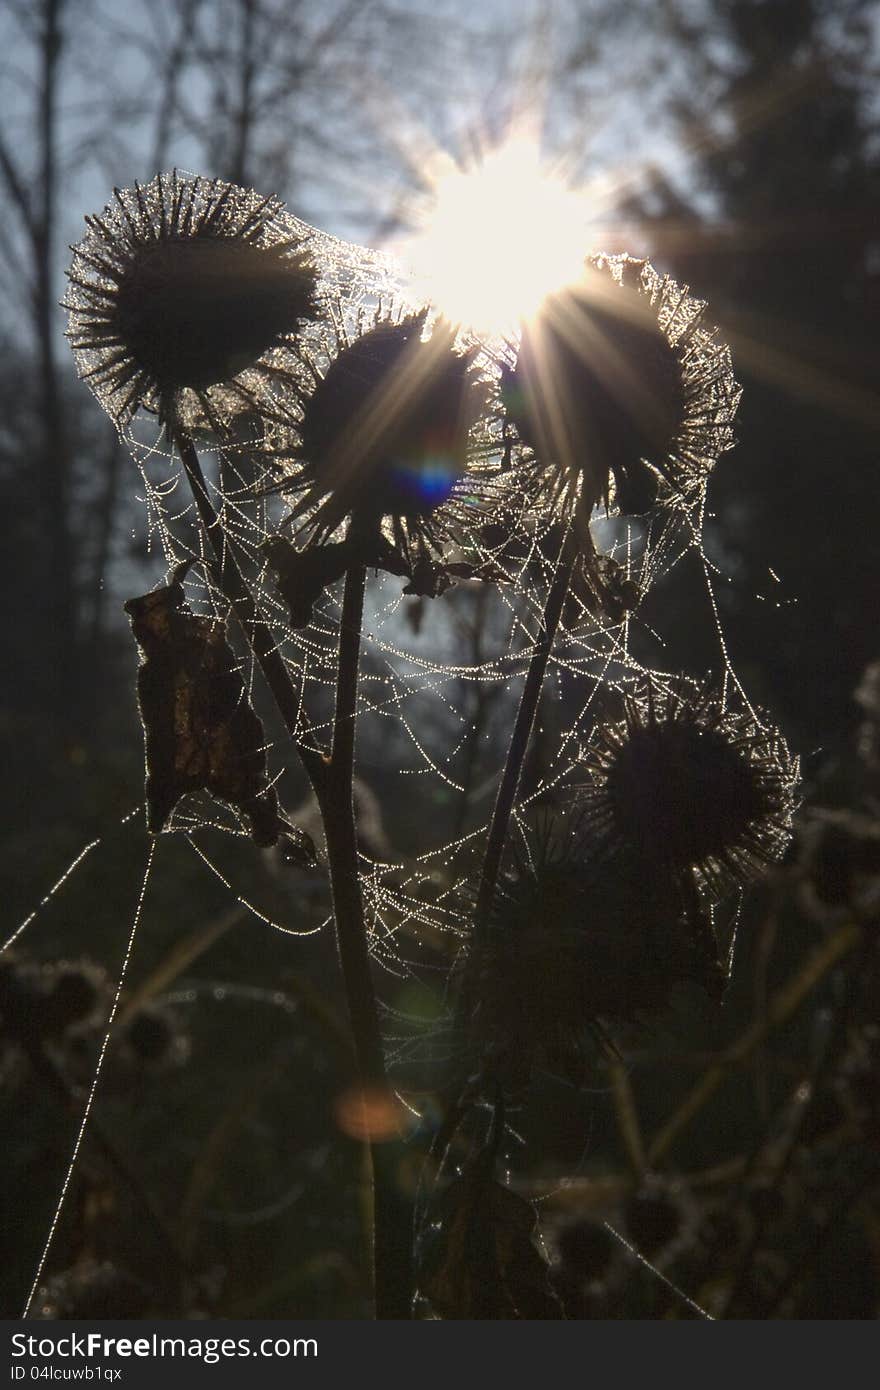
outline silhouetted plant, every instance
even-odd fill
[[[552,295],[513,341],[478,340],[407,297],[407,285],[367,253],[332,242],[248,189],[171,174],[117,195],[74,253],[68,304],[79,369],[119,428],[131,433],[138,411],[156,417],[161,445],[177,455],[195,503],[194,535],[165,529],[168,581],[126,605],[141,652],[138,693],[146,735],[149,830],[173,831],[192,792],[208,792],[259,845],[289,844],[287,863],[327,872],[355,1055],[354,1104],[341,1106],[343,1129],[366,1141],[372,1156],[374,1285],[377,1316],[504,1317],[580,1315],[607,1302],[627,1278],[610,1225],[577,1214],[558,1231],[554,1274],[535,1241],[536,1211],[506,1180],[511,1108],[528,1108],[529,1082],[540,1068],[581,1086],[598,1067],[608,1068],[630,1175],[617,1195],[623,1227],[636,1248],[663,1268],[718,1245],[685,1180],[657,1172],[668,1137],[645,1149],[623,1058],[682,988],[716,1007],[728,975],[712,916],[719,901],[781,860],[790,839],[800,771],[783,738],[731,683],[640,670],[620,632],[652,581],[650,526],[698,545],[707,480],[720,454],[731,447],[739,394],[727,348],[704,322],[705,305],[643,260],[584,253],[583,281]],[[364,858],[353,811],[356,720],[362,710],[393,707],[394,674],[362,660],[368,574],[404,578],[407,601],[441,597],[455,582],[484,584],[515,612],[513,654],[526,674],[479,866],[467,841],[448,849],[446,880],[410,882]],[[441,965],[449,983],[449,1055],[436,1120],[408,1141],[423,1168],[415,1202],[404,1196],[391,1153],[407,1128],[390,1084],[371,961],[370,921],[381,902],[415,933],[448,926],[459,957]],[[578,753],[554,774],[542,818],[529,820],[522,778],[551,661],[582,629],[609,643],[603,673],[588,675],[591,694],[569,733]],[[119,1031],[145,1073],[180,1051],[171,1014],[145,1004]],[[306,835],[283,808],[271,764],[297,753],[322,820],[322,836]],[[645,563],[638,579],[589,530],[594,516],[646,517]],[[229,612],[273,699],[288,742],[272,745],[225,622]],[[336,704],[326,720],[309,708],[308,666],[331,667]],[[90,1000],[58,967],[55,1009],[84,1018]],[[207,480],[195,441],[220,454],[217,485]],[[432,651],[423,658],[434,671],[457,671],[455,653]],[[859,1067],[843,1067],[852,1094]],[[342,608],[330,629],[338,582]],[[782,1272],[771,1296],[786,1297]]]

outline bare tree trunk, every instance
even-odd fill
[[[228,173],[230,182],[244,185],[248,182],[249,149],[253,118],[253,85],[256,67],[254,45],[256,13],[256,0],[240,0],[239,8],[241,31],[238,76],[239,95],[235,117],[234,142]]]
[[[150,157],[149,176],[164,170],[167,160],[175,118],[178,112],[178,92],[181,74],[190,55],[201,0],[184,0],[180,8],[179,25],[176,37],[169,49],[162,68],[160,98],[158,103],[156,129]]]
[[[40,184],[32,230],[32,250],[34,266],[34,322],[39,363],[44,449],[40,462],[49,585],[49,642],[57,663],[49,702],[67,731],[76,727],[79,706],[76,654],[77,650],[78,622],[73,544],[70,529],[70,455],[54,345],[55,317],[54,257],[57,213],[57,169],[56,120],[62,36],[61,27],[64,0],[43,0],[41,20],[37,136],[39,142]]]

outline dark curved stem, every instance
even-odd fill
[[[358,868],[356,830],[353,801],[353,785],[357,690],[366,572],[364,564],[356,564],[346,572],[340,631],[335,717],[329,775],[320,800],[326,836],[338,950],[355,1047],[357,1069],[364,1096],[365,1133],[369,1133],[369,1106],[385,1106],[391,1102],[372,976]],[[396,1191],[392,1164],[384,1150],[396,1146],[369,1141],[374,1211],[373,1260],[377,1319],[407,1319],[410,1315],[409,1263],[410,1259],[410,1219]]]
[[[298,731],[299,700],[271,631],[244,578],[221,521],[213,505],[195,448],[187,437],[177,437],[184,468],[200,518],[215,557],[214,573],[219,587],[231,605],[301,757],[320,806],[326,838],[337,943],[353,1038],[358,1082],[364,1098],[365,1133],[369,1131],[367,1104],[387,1104],[390,1100],[385,1074],[384,1055],[372,976],[358,869],[353,786],[357,690],[366,570],[364,564],[353,565],[346,574],[340,630],[336,702],[332,748],[329,760],[315,744],[303,744]],[[393,1164],[383,1150],[395,1146],[370,1144],[374,1217],[373,1265],[377,1319],[409,1318],[410,1219],[406,1206],[399,1201],[393,1180]]]
[[[509,824],[540,699],[548,660],[560,621],[578,551],[578,544],[574,531],[570,530],[565,535],[544,607],[540,627],[526,677],[490,824],[474,915],[471,948],[481,945],[487,932],[509,829]],[[452,1104],[432,1144],[432,1155],[442,1154],[452,1140],[461,1109],[457,1102]],[[458,1032],[466,1032],[471,1009],[470,977],[466,971],[462,977],[456,1004],[456,1024]],[[462,1076],[458,1075],[453,1080],[450,1094],[457,1098],[462,1092]]]
[[[479,942],[485,932],[492,909],[512,812],[542,690],[546,668],[568,591],[577,548],[573,534],[569,532],[565,537],[546,601],[539,631],[528,670],[492,816],[481,874],[474,920],[474,941]]]
[[[178,435],[176,440],[184,470],[191,489],[198,513],[215,558],[213,570],[218,585],[230,604],[258,663],[287,729],[293,739],[313,788],[319,799],[326,779],[326,763],[320,750],[313,744],[303,742],[299,727],[300,701],[273,635],[252,594],[238,564],[223,526],[211,500],[198,456],[192,442],[185,435]]]
[[[384,1058],[374,992],[371,984],[370,963],[358,869],[356,832],[353,802],[353,775],[359,656],[366,570],[359,564],[346,573],[340,631],[336,702],[332,749],[327,781],[320,800],[327,843],[339,955],[357,1051],[357,1063],[361,1083],[369,1089],[385,1087]]]

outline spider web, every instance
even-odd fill
[[[367,802],[377,800],[372,783],[383,770],[385,797],[413,802],[423,841],[436,825],[436,842],[395,849],[384,829],[381,803],[372,845],[362,846],[360,869],[371,951],[391,994],[413,981],[435,1000],[434,1017],[383,1003],[388,1062],[405,1104],[422,1119],[426,1095],[457,1054],[448,995],[449,972],[468,939],[467,913],[504,752],[503,732],[510,729],[556,561],[552,518],[530,527],[515,568],[496,587],[467,581],[436,599],[405,597],[402,581],[390,575],[371,575],[365,612],[358,706],[358,775]],[[532,813],[576,776],[583,742],[611,699],[639,674],[663,675],[644,653],[670,648],[674,662],[674,621],[661,630],[646,615],[647,595],[681,565],[697,564],[725,691],[735,690],[748,703],[727,650],[715,589],[726,578],[708,557],[703,543],[705,488],[695,502],[646,522],[595,514],[592,530],[598,551],[612,557],[639,587],[639,602],[617,622],[600,617],[573,591],[549,661],[537,730],[542,756],[535,774],[528,767],[513,810],[513,830],[526,844]],[[211,496],[272,632],[299,699],[301,737],[329,746],[341,597],[339,584],[324,591],[308,628],[294,628],[272,581],[263,544],[283,529],[286,505],[276,486],[272,441],[252,433],[245,443],[201,448]],[[322,881],[312,885],[316,911],[306,928],[279,920],[236,887],[234,873],[220,866],[226,838],[247,839],[247,828],[233,810],[198,796],[184,799],[152,849],[132,914],[108,1025],[25,1311],[29,1310],[40,1283],[80,1154],[144,907],[151,866],[171,837],[185,843],[236,904],[271,928],[298,936],[330,929],[329,895]],[[127,430],[127,442],[140,472],[149,555],[154,557],[157,582],[187,559],[195,562],[184,583],[191,611],[225,620],[229,607],[212,582],[205,538],[178,467],[154,421],[138,416]],[[319,248],[326,286],[337,306],[332,334],[306,333],[301,361],[302,381],[306,385],[341,343],[357,335],[373,315],[412,309],[392,262],[309,230]],[[267,757],[283,804],[294,823],[314,824],[314,812],[288,738],[267,729]],[[102,844],[98,837],[82,848],[35,908],[8,936],[2,949],[10,948]],[[490,420],[473,444],[476,464],[497,469],[503,443],[500,422]],[[247,691],[258,707],[264,703],[259,672],[230,622]],[[497,384],[497,348],[478,344],[477,366],[489,384]],[[468,746],[476,710],[480,712],[485,749]],[[493,563],[493,548],[478,541],[481,559]],[[470,634],[472,652],[462,653],[462,624]],[[728,965],[734,967],[735,932],[730,933]],[[123,819],[136,823],[140,806]]]

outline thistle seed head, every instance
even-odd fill
[[[189,1039],[182,1031],[178,1017],[160,1004],[148,1003],[139,1008],[126,1026],[123,1034],[124,1054],[131,1062],[147,1071],[161,1071],[185,1061],[189,1053]]]
[[[135,1277],[112,1262],[88,1259],[54,1276],[36,1292],[33,1316],[40,1319],[131,1319],[143,1317],[153,1307],[153,1300],[148,1289]]]
[[[661,500],[686,504],[699,495],[719,454],[733,445],[732,421],[742,392],[732,376],[729,351],[702,322],[705,305],[647,263],[627,256],[590,258],[582,282],[549,298],[539,315],[524,327],[514,364],[502,368],[502,401],[521,441],[535,453],[538,468],[547,474],[552,495],[577,502],[588,514],[597,503],[625,514],[643,514]]]
[[[474,390],[470,356],[456,351],[449,336],[438,329],[429,341],[423,341],[424,313],[393,320],[381,320],[341,350],[331,361],[304,406],[300,427],[301,455],[307,466],[301,481],[309,485],[308,503],[322,499],[312,524],[323,535],[329,535],[347,516],[357,529],[377,528],[384,517],[416,526],[446,502],[467,467],[468,434],[474,415]]]
[[[703,986],[705,971],[692,926],[673,893],[649,892],[635,862],[596,854],[584,838],[560,825],[554,831],[555,841],[538,847],[537,855],[520,863],[499,887],[488,939],[469,959],[467,969],[473,972],[474,1032],[508,1084],[524,1084],[536,1060],[574,1081],[582,1081],[590,1036],[604,1038],[605,1024],[632,1024],[664,1008],[676,983],[688,979]]]
[[[114,200],[100,216],[87,218],[88,234],[74,250],[66,307],[70,315],[69,335],[80,372],[119,428],[141,407],[157,413],[166,425],[188,415],[221,427],[235,401],[237,411],[259,409],[277,380],[296,377],[291,357],[301,325],[318,316],[315,267],[310,253],[308,228],[288,215],[279,201],[221,181],[187,177],[174,171],[126,191],[115,190]]]
[[[642,1181],[640,1185],[627,1199],[623,1212],[626,1231],[641,1254],[651,1259],[667,1263],[696,1233],[695,1207],[689,1193],[681,1181],[650,1173]]]
[[[111,996],[109,982],[105,971],[91,961],[81,960],[73,962],[63,961],[43,968],[45,1000],[46,1029],[53,1034],[83,1030],[101,1020],[107,1012]]]
[[[702,685],[681,677],[664,684],[652,676],[638,680],[625,695],[624,718],[598,727],[583,757],[590,778],[579,790],[585,821],[615,853],[632,854],[652,881],[676,881],[692,870],[714,897],[736,884],[743,885],[783,855],[790,838],[800,766],[778,731],[747,713],[727,710],[711,683]]]

